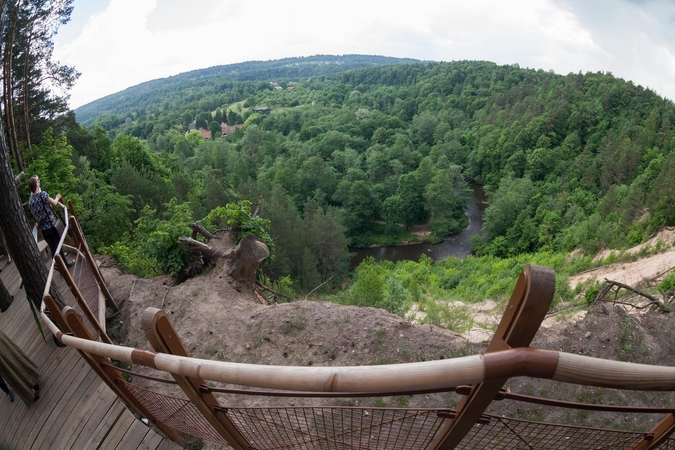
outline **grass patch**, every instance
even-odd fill
[[[305,316],[301,314],[292,321],[287,321],[279,328],[282,333],[286,335],[294,335],[298,332],[304,329],[306,325],[306,321]]]
[[[382,397],[380,397],[375,400],[374,405],[375,407],[382,408],[386,407],[387,405],[385,401]]]
[[[337,344],[333,344],[333,345],[324,350],[324,361],[335,360],[336,357],[338,352],[339,348]]]
[[[474,324],[474,320],[467,307],[456,305],[451,305],[446,302],[431,299],[427,298],[420,302],[419,307],[421,311],[425,312],[425,316],[420,323],[428,323],[448,328],[448,329],[457,333],[461,333],[470,329]]]

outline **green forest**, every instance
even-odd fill
[[[72,122],[64,133],[72,149],[74,176],[106,187],[96,189],[98,199],[86,198],[90,189],[78,189],[84,211],[94,211],[102,190],[107,190],[108,224],[83,219],[89,237],[99,248],[114,245],[125,232],[130,243],[139,225],[151,220],[187,223],[207,216],[215,208],[246,199],[255,204],[262,197],[261,216],[270,221],[269,231],[274,247],[274,257],[266,269],[271,280],[287,276],[305,290],[333,276],[346,276],[347,246],[395,243],[406,227],[429,220],[437,239],[466,226],[467,180],[483,185],[489,194],[482,238],[474,240],[475,254],[506,258],[534,252],[568,252],[579,248],[589,255],[604,247],[619,249],[639,243],[663,225],[673,225],[673,124],[675,117],[672,103],[641,87],[604,73],[561,75],[486,62],[463,61],[447,63],[415,63],[371,67],[301,80],[227,81],[220,84],[221,94],[214,95],[210,86],[188,106],[184,94],[164,95],[141,113],[137,107],[119,115],[101,115],[85,129]],[[231,136],[220,137],[220,123],[243,124]],[[212,132],[209,141],[196,131],[185,134],[191,121]],[[255,107],[271,108],[269,116],[252,112]]]
[[[565,277],[592,265],[590,255],[604,248],[620,250],[640,243],[664,226],[675,225],[674,103],[638,85],[607,73],[561,74],[482,61],[427,62],[361,55],[321,56],[215,67],[143,84],[68,112],[64,102],[49,103],[24,127],[20,113],[16,115],[18,135],[9,139],[16,171],[41,174],[43,190],[72,200],[93,251],[114,256],[123,269],[146,278],[166,273],[182,277],[191,260],[178,246],[177,237],[191,235],[190,224],[198,221],[209,230],[235,226],[264,240],[272,252],[259,274],[264,282],[292,298],[330,280],[321,293],[341,303],[378,306],[403,316],[413,303],[426,304],[429,320],[451,327],[462,311],[435,311],[435,298],[477,300],[506,296],[526,263],[550,265],[558,272],[558,292],[563,300],[573,298]],[[416,239],[409,228],[427,222],[434,243],[468,225],[465,210],[471,198],[470,182],[483,186],[488,196],[482,235],[473,238],[474,255],[461,260],[376,263],[369,259],[350,272],[348,248],[393,244]],[[78,78],[74,68],[59,71],[67,84]]]

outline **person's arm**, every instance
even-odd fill
[[[54,197],[54,199],[48,196],[48,201],[50,205],[54,207],[58,205],[62,198],[61,194],[57,194],[55,199]]]

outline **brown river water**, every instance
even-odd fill
[[[443,242],[436,244],[423,243],[419,244],[381,247],[355,248],[350,249],[351,255],[351,267],[354,268],[367,257],[371,256],[377,261],[389,260],[393,261],[408,260],[418,261],[422,254],[429,256],[435,262],[445,259],[451,255],[462,259],[472,253],[471,236],[482,233],[482,218],[486,206],[485,195],[482,187],[476,184],[470,184],[474,194],[466,212],[470,223],[464,230],[446,237]]]

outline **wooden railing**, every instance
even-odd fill
[[[234,448],[253,448],[250,435],[246,437],[208,387],[206,381],[285,392],[288,396],[333,393],[376,396],[459,390],[464,394],[455,411],[446,412],[437,428],[430,430],[424,449],[451,449],[457,447],[476,424],[485,419],[484,412],[510,377],[534,377],[582,385],[641,391],[675,391],[675,368],[613,361],[556,351],[530,348],[530,343],[551,303],[555,281],[552,269],[529,265],[519,278],[503,317],[485,354],[416,363],[350,367],[297,367],[244,364],[200,359],[189,357],[169,319],[163,311],[149,308],[143,317],[143,328],[155,351],[112,345],[100,323],[97,341],[82,323],[81,318],[70,306],[59,312],[49,293],[55,269],[61,272],[89,320],[96,322],[96,316],[85,308],[87,302],[58,256],[52,264],[40,316],[59,341],[76,349],[134,412],[148,419],[177,443],[183,440],[159,411],[140,400],[140,391],[127,383],[113,365],[112,360],[143,366],[171,374],[195,408],[217,435]],[[675,415],[669,414],[658,427],[643,436],[638,433],[633,449],[653,448],[665,441],[675,428]],[[83,264],[95,265],[78,224],[64,206],[67,227],[58,246],[62,245],[68,229],[74,229]],[[103,282],[97,267],[92,272]]]

